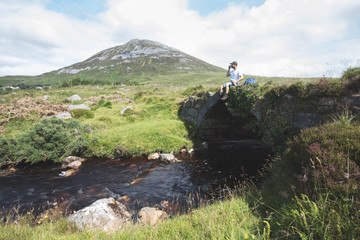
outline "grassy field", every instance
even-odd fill
[[[0,239],[200,239],[266,239],[267,234],[266,229],[260,229],[261,223],[261,219],[255,215],[253,211],[244,200],[233,196],[226,201],[219,201],[211,205],[204,206],[198,209],[192,211],[189,214],[175,217],[159,224],[155,226],[135,225],[131,225],[113,233],[109,233],[98,231],[79,231],[68,223],[65,218],[53,222],[51,221],[40,225],[34,226],[32,221],[27,221],[24,217],[20,224],[8,223],[0,225]]]

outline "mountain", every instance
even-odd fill
[[[153,81],[160,82],[165,79],[168,82],[174,81],[174,77],[183,78],[186,74],[188,83],[193,74],[200,80],[205,77],[198,76],[204,74],[213,75],[224,74],[224,69],[207,63],[190,55],[161,43],[148,40],[133,39],[125,44],[117,46],[101,51],[87,59],[69,66],[34,77],[26,76],[9,76],[0,78],[0,85],[4,85],[10,83],[15,85],[20,83],[27,85],[44,84],[42,85],[57,84],[72,79],[78,78],[100,82],[106,82],[129,83],[129,81],[144,82],[151,82]]]
[[[167,75],[192,72],[224,72],[224,69],[217,67],[176,49],[155,41],[134,39],[125,44],[117,46],[104,50],[81,62],[47,73],[41,75],[40,77],[47,78],[73,78],[77,77],[87,79],[110,80],[127,80],[131,79],[140,80],[145,77],[149,77],[161,75]]]

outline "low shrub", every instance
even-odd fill
[[[100,100],[100,102],[99,100],[95,106],[95,108],[105,107],[108,108],[112,108],[112,103],[109,101],[107,101],[103,99]]]
[[[59,162],[66,155],[80,155],[86,148],[86,143],[81,139],[81,135],[87,132],[87,128],[81,125],[78,121],[72,119],[65,121],[54,117],[50,119],[43,119],[30,128],[24,133],[20,135],[15,139],[11,138],[6,139],[2,137],[0,139],[1,143],[0,148],[0,162],[11,161],[14,163],[24,161],[32,164],[46,161]]]
[[[344,84],[347,91],[354,93],[356,93],[360,91],[360,67],[355,67],[353,68],[348,68],[343,74],[341,78],[343,83]]]
[[[83,117],[84,118],[89,119],[94,117],[94,113],[90,110],[84,109],[75,109],[71,111],[71,113],[72,117],[77,118]]]
[[[257,97],[257,93],[256,90],[258,87],[258,85],[246,85],[241,87],[233,88],[229,93],[229,98],[226,104],[230,112],[235,116],[240,117],[243,119],[245,119],[249,117],[249,115],[252,115],[251,111]]]

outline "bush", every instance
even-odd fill
[[[72,119],[68,121],[61,120],[54,117],[50,119],[43,119],[37,123],[26,132],[22,134],[16,139],[8,139],[0,138],[1,143],[0,148],[0,161],[5,161],[10,160],[14,162],[19,162],[24,161],[32,164],[46,161],[59,162],[66,155],[79,155],[86,147],[86,143],[81,138],[81,134],[85,133],[86,131],[85,127],[81,126],[79,122]]]
[[[0,136],[0,165],[5,162],[12,162],[14,156],[13,156],[16,151],[16,142],[14,139],[10,138],[9,139],[2,136]]]
[[[229,92],[229,98],[227,102],[227,107],[231,113],[235,116],[240,117],[243,119],[247,119],[250,115],[252,115],[251,111],[257,97],[256,90],[258,85],[246,85],[231,89],[233,90]]]
[[[344,84],[347,91],[355,93],[360,91],[360,67],[355,67],[357,68],[348,68],[343,74],[341,78]]]
[[[101,100],[97,102],[96,108],[103,107],[110,108],[111,110],[112,106],[112,103],[109,101],[107,101],[103,99],[101,99]]]
[[[75,109],[71,111],[71,113],[72,117],[77,118],[83,117],[87,119],[93,118],[94,117],[94,113],[90,110],[84,109]]]
[[[287,162],[288,167],[292,164],[293,174],[299,174],[305,182],[310,180],[314,185],[340,190],[341,192],[350,190],[348,188],[356,188],[360,177],[360,162],[359,158],[360,154],[360,128],[356,125],[344,125],[340,123],[333,123],[307,129],[302,131],[299,137],[296,137],[288,143],[288,148],[283,157],[283,161]]]

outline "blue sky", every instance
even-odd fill
[[[94,14],[96,14],[105,11],[107,7],[106,5],[106,1],[102,0],[50,0],[46,5],[46,9],[48,9],[59,13],[63,13],[80,19],[86,19],[93,18]]]
[[[94,13],[95,14],[105,11],[107,9],[107,5],[105,0],[50,0],[46,5],[47,9],[61,13],[64,13],[80,19],[85,19],[92,18]],[[201,16],[205,16],[213,12],[224,10],[233,4],[246,6],[250,8],[253,7],[257,7],[263,4],[266,0],[189,0],[187,4],[188,8],[197,11]]]
[[[212,64],[226,68],[229,61],[237,60],[243,73],[256,75],[302,77],[322,76],[339,77],[345,69],[351,66],[360,66],[360,0],[315,0],[219,0],[215,1],[197,0],[19,0],[0,1],[0,75],[37,75],[64,67],[84,60],[102,50],[123,44],[135,38],[157,41],[178,49]]]

